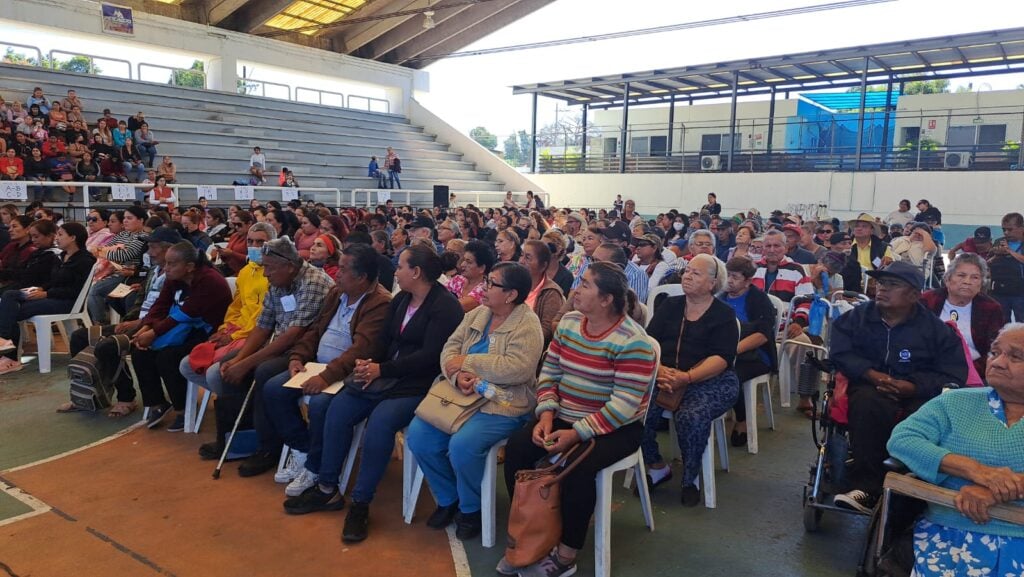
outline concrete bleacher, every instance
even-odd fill
[[[252,146],[260,146],[268,160],[267,185],[277,185],[277,173],[283,165],[291,169],[302,187],[351,189],[376,187],[376,181],[366,176],[370,156],[375,154],[382,165],[386,146],[392,146],[402,160],[401,180],[403,189],[429,189],[436,184],[448,185],[452,191],[502,191],[505,184],[492,180],[490,173],[484,172],[419,127],[411,125],[403,116],[150,83],[0,64],[0,93],[7,101],[24,100],[36,85],[52,100],[63,98],[69,88],[74,88],[87,107],[83,112],[92,127],[106,107],[121,121],[142,110],[159,143],[156,164],[162,155],[172,155],[178,168],[178,183],[226,185],[246,177]],[[330,194],[316,195],[319,200],[331,200]]]

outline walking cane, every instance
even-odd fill
[[[222,467],[225,461],[238,428],[243,417],[254,388],[256,384],[254,380],[245,397],[243,403],[230,433],[227,437],[225,442],[225,446],[215,469],[212,474],[214,480],[219,479]]]

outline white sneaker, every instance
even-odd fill
[[[289,455],[286,460],[285,467],[281,470],[275,473],[274,479],[276,483],[282,484],[289,483],[301,474],[305,470],[304,466],[308,454],[292,450],[290,450]]]
[[[318,475],[303,467],[301,473],[287,485],[285,492],[286,496],[293,497],[299,496],[307,489],[318,483]]]

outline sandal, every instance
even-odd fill
[[[79,412],[83,410],[76,406],[71,402],[69,401],[60,405],[56,410],[57,413],[68,413]]]
[[[20,362],[4,357],[0,359],[0,375],[16,372],[22,370],[23,366]]]
[[[124,417],[134,412],[137,408],[137,404],[133,401],[128,402],[118,402],[113,405],[106,415],[111,418],[119,418]]]
[[[796,410],[803,413],[809,419],[814,417],[814,409],[813,405],[809,404],[804,405],[802,404],[796,407]]]

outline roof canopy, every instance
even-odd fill
[[[767,94],[774,90],[805,91],[859,85],[866,65],[868,84],[886,83],[891,78],[896,82],[997,74],[1024,71],[1024,28],[1008,29],[767,57],[595,77],[513,86],[513,94],[538,94],[573,104],[588,104],[592,109],[622,106],[624,86],[629,82],[629,104],[650,104],[675,100],[695,100],[730,97],[735,79],[737,95]]]

